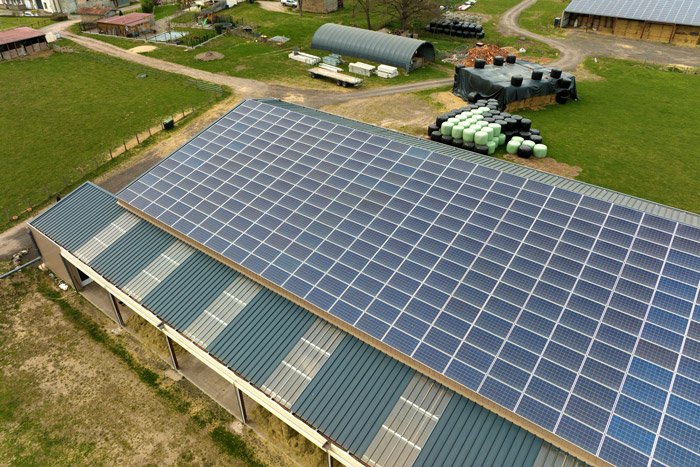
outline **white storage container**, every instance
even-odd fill
[[[359,62],[349,63],[349,72],[357,74],[363,76],[369,77],[375,71],[376,67],[371,65]]]

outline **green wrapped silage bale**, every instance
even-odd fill
[[[491,109],[489,107],[483,106],[485,107],[480,107],[478,110],[482,111],[482,113],[485,112],[490,112]]]
[[[543,158],[547,156],[547,146],[543,144],[536,144],[533,148],[533,155],[537,158]]]
[[[506,140],[506,135],[502,133],[498,136],[498,145],[501,146],[505,144]]]
[[[484,119],[484,117],[479,113],[480,114],[476,114],[471,117],[475,119],[475,120],[479,121]]]
[[[451,135],[454,124],[448,120],[448,121],[443,123],[441,127],[441,133],[444,135]]]
[[[475,133],[474,138],[474,142],[478,145],[486,145],[489,140],[488,135],[489,134],[484,131],[479,131]]]
[[[460,120],[456,117],[452,117],[447,120],[447,121],[451,123],[456,124],[460,122]]]
[[[508,143],[506,147],[506,152],[509,154],[516,154],[520,146],[521,142],[517,141],[513,138]]]
[[[464,129],[463,133],[462,138],[464,142],[473,142],[474,140],[474,136],[476,132],[477,131],[471,128],[466,128],[468,129]]]
[[[496,140],[492,140],[487,142],[488,151],[488,155],[492,155],[494,154],[497,147],[497,143]]]
[[[470,126],[474,124],[477,120],[472,117],[469,117],[464,123],[465,125]]]
[[[491,141],[494,139],[494,129],[488,126],[482,128],[482,131],[486,132],[488,136],[488,140]]]
[[[473,116],[481,115],[483,112],[484,111],[479,109],[475,109],[471,111]]]
[[[476,123],[482,128],[484,128],[488,126],[488,123],[483,120],[480,121]]]
[[[536,145],[536,143],[530,140],[525,140],[520,144],[528,146],[532,148]]]
[[[501,125],[495,123],[491,123],[490,122],[489,127],[493,128],[494,133],[494,137],[496,137],[500,136],[501,132]]]
[[[461,139],[463,134],[464,126],[460,125],[455,125],[452,130],[451,135],[454,139]]]
[[[511,141],[517,141],[518,143],[522,143],[524,140],[525,139],[519,136],[513,136],[511,139]]]

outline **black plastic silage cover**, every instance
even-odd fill
[[[556,94],[565,89],[569,90],[571,99],[578,100],[574,75],[563,71],[560,77],[571,81],[570,87],[564,88],[559,86],[560,80],[549,77],[550,68],[519,59],[515,64],[506,64],[502,66],[487,65],[483,68],[479,69],[472,67],[461,68],[456,70],[453,93],[466,101],[471,93],[477,93],[482,98],[488,99],[492,98],[498,101],[500,109],[504,109],[508,103],[531,97],[543,95]],[[512,76],[523,76],[522,86],[517,87],[510,85]],[[530,79],[533,71],[543,71],[543,80],[534,80]]]

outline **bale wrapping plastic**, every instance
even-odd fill
[[[530,137],[530,141],[531,140],[537,144],[538,144],[542,143],[543,139],[540,135],[536,135],[532,134]]]
[[[476,145],[486,145],[489,139],[488,133],[484,131],[479,131],[474,134],[474,141]]]
[[[451,135],[442,135],[441,138],[441,142],[444,144],[451,145],[452,143],[453,137],[452,139]]]
[[[493,129],[494,138],[500,136],[501,132],[501,125],[497,123],[490,123],[488,126]]]
[[[490,155],[494,154],[497,147],[497,142],[493,140],[487,142],[488,151],[487,154]]]
[[[462,148],[466,150],[473,151],[475,150],[475,144],[472,140],[471,142],[465,141],[463,144]]]
[[[528,146],[531,148],[533,148],[536,144],[536,143],[530,140],[526,140],[521,143],[521,147],[523,145]]]
[[[522,143],[524,140],[525,139],[519,136],[513,136],[511,139],[511,141],[517,141],[518,143]]]
[[[506,135],[502,133],[498,136],[498,145],[501,146],[505,144],[506,140]]]
[[[454,124],[448,121],[448,122],[443,123],[441,127],[441,133],[444,135],[451,135],[452,130],[454,126]]]
[[[547,156],[547,146],[543,144],[536,144],[533,148],[533,155],[537,158],[543,158]]]
[[[486,145],[477,145],[479,144],[475,145],[475,152],[479,153],[480,154],[487,155],[488,153],[488,146]]]
[[[452,145],[456,147],[461,148],[463,143],[463,140],[460,138],[453,138]]]
[[[523,158],[529,158],[532,154],[532,147],[524,144],[518,148],[517,152],[517,156]]]
[[[516,154],[522,142],[511,139],[506,146],[506,152],[509,154]]]
[[[490,141],[494,139],[494,132],[493,128],[487,126],[483,128],[482,127],[482,131],[487,133],[488,141]]]
[[[463,131],[463,133],[462,138],[464,142],[473,142],[474,140],[474,136],[476,132],[473,128],[468,128]]]
[[[531,127],[532,121],[529,119],[522,119],[519,123],[519,129],[522,131],[529,131]]]
[[[457,125],[452,128],[451,136],[454,138],[461,139],[464,128],[462,125]]]
[[[440,127],[439,126],[435,124],[431,124],[428,128],[428,135],[430,135],[435,131],[439,131]]]

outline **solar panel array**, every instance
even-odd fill
[[[248,99],[122,191],[118,198],[175,230],[470,389],[615,465],[700,465],[700,230],[651,215],[267,104]]]
[[[696,26],[700,26],[700,1],[696,0],[619,0],[615,1],[603,0],[573,0],[564,11],[568,12],[647,21]]]

